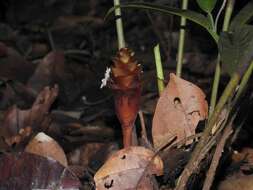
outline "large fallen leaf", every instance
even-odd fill
[[[31,109],[25,110],[21,110],[15,106],[12,106],[7,112],[4,117],[3,125],[0,128],[0,136],[5,139],[6,143],[10,146],[14,144],[19,144],[25,137],[29,136],[32,130],[46,130],[50,123],[50,117],[48,117],[48,113],[51,106],[58,94],[58,87],[56,84],[54,88],[46,87],[43,89],[37,97]]]
[[[64,166],[67,167],[68,165],[66,156],[63,150],[57,142],[53,139],[42,132],[40,132],[32,139],[26,147],[25,150],[27,152],[39,155],[45,157],[52,158],[60,163]]]
[[[226,180],[222,181],[218,187],[218,190],[253,190],[253,175],[245,175],[239,174],[241,175],[234,174],[236,175],[227,178]]]
[[[207,117],[208,113],[208,107],[207,103],[205,99],[205,95],[200,88],[193,84],[187,81],[180,78],[173,74],[170,74],[170,80],[168,85],[162,94],[158,101],[155,112],[153,120],[152,132],[153,140],[155,148],[158,148],[167,143],[173,136],[177,136],[177,141],[183,140],[187,137],[195,134],[195,129],[199,121],[203,120]],[[190,143],[190,140],[185,143]]]
[[[80,182],[76,176],[66,168],[54,160],[39,156],[34,154],[23,152],[24,153],[19,153],[3,155],[0,158],[0,189],[17,190],[40,189],[78,189],[80,186]]]
[[[154,155],[156,154],[152,151],[143,147],[137,147],[131,146],[133,147],[126,148],[114,153],[99,170],[95,175],[94,178],[96,185],[96,190],[108,190],[106,189],[115,190],[137,190],[135,189],[144,190],[151,190],[153,185],[151,179],[150,175],[154,174],[158,175],[162,175],[163,171],[163,163],[160,157]]]

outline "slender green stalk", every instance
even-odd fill
[[[211,116],[215,108],[216,103],[217,99],[218,91],[219,84],[221,72],[220,60],[220,56],[218,54],[217,61],[215,71],[213,86],[212,87],[211,98],[209,110],[209,117]]]
[[[124,35],[123,24],[121,16],[121,8],[119,7],[120,5],[120,0],[114,0],[114,6],[119,6],[115,9],[116,23],[117,34],[118,42],[118,49],[120,49],[126,46],[125,43]]]
[[[223,22],[223,26],[222,30],[224,31],[228,31],[229,25],[233,10],[234,6],[235,0],[228,0],[227,3],[225,14],[224,20]]]
[[[209,112],[209,119],[212,114],[214,109],[215,109],[216,102],[217,100],[217,96],[219,84],[221,72],[220,60],[220,56],[218,56],[216,66],[214,80],[212,88],[211,98]],[[228,0],[227,3],[224,20],[223,25],[222,31],[227,31],[228,29],[231,17],[234,5],[234,0]]]
[[[214,20],[212,15],[209,11],[207,14],[207,16],[211,23],[212,29],[215,33],[217,32],[216,29]]]
[[[243,76],[240,84],[239,87],[238,91],[235,98],[233,102],[236,103],[240,97],[244,90],[252,74],[253,70],[253,61],[252,61],[249,67]]]
[[[154,48],[155,61],[156,67],[157,77],[158,89],[160,95],[161,93],[164,89],[164,77],[162,63],[161,61],[160,48],[158,43]]]
[[[179,39],[178,49],[177,66],[176,70],[176,74],[179,78],[181,76],[183,60],[184,47],[185,39],[185,33],[186,19],[185,17],[181,17],[181,21],[180,26],[181,26]],[[188,7],[188,0],[183,0],[182,7],[182,9],[186,10]]]
[[[215,19],[215,31],[217,31],[218,22],[222,12],[224,9],[227,3],[227,0],[223,0],[223,2],[219,10]]]

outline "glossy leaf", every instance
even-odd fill
[[[208,18],[201,14],[193,11],[188,10],[184,10],[176,8],[174,8],[162,5],[159,5],[151,3],[129,3],[121,5],[119,6],[122,8],[132,8],[143,9],[160,12],[165,14],[170,15],[182,16],[189,20],[190,20],[200,25],[206,29],[217,42],[218,40],[218,36],[212,29],[210,21],[209,22]],[[106,18],[114,12],[114,10],[118,7],[112,7],[107,13],[105,17]]]
[[[244,72],[251,60],[253,55],[253,26],[245,25],[242,27],[237,27],[234,32],[227,32],[221,33],[218,45],[220,54],[221,55],[221,59],[223,71],[231,75],[236,71],[241,74]]]
[[[199,5],[202,10],[208,13],[212,13],[211,12],[215,6],[217,1],[218,0],[197,0],[198,5]]]

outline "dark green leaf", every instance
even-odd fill
[[[211,12],[215,6],[217,1],[218,0],[197,0],[197,2],[201,9],[208,13],[212,13]]]
[[[206,29],[212,36],[215,40],[217,43],[218,39],[218,35],[212,30],[211,24],[207,18],[203,15],[199,13],[193,11],[187,10],[183,10],[162,5],[158,5],[150,3],[130,3],[128,4],[120,5],[121,8],[131,8],[144,9],[153,11],[157,11],[162,13],[171,15],[171,14],[184,17],[200,25]],[[117,5],[116,7],[112,7],[107,13],[105,17],[106,18],[113,13],[116,8],[118,8]]]
[[[251,1],[241,9],[239,13],[235,16],[231,23],[230,28],[230,30],[234,30],[236,28],[240,26],[248,23],[253,16],[253,0],[249,0]]]
[[[233,32],[223,32],[220,36],[218,45],[221,58],[222,66],[222,70],[231,75],[235,72],[237,72],[242,75],[247,68],[252,60],[253,56],[253,26],[248,25],[244,25],[244,26],[237,27]]]

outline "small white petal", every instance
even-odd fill
[[[111,71],[111,68],[106,68],[105,75],[104,73],[104,78],[100,81],[102,81],[100,88],[102,88],[107,85],[107,81],[109,80]]]

